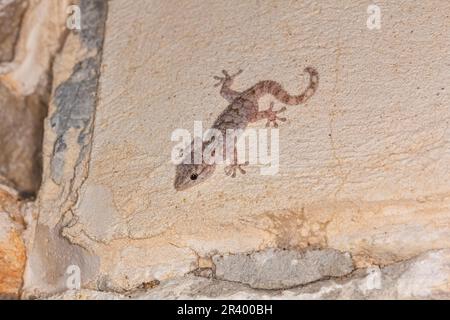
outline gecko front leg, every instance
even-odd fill
[[[227,176],[231,176],[232,178],[236,177],[236,171],[239,170],[242,174],[246,174],[246,171],[241,167],[249,165],[249,161],[247,161],[243,164],[238,164],[237,150],[235,145],[234,148],[234,156],[233,163],[225,167],[224,171]]]
[[[286,111],[286,107],[282,107],[281,109],[277,111],[273,111],[274,104],[272,101],[268,110],[260,111],[259,110],[252,122],[258,121],[263,119],[267,119],[266,127],[269,127],[272,123],[274,128],[278,128],[278,125],[277,120],[284,122],[287,120],[285,117],[280,117],[276,115],[285,111]]]
[[[224,98],[229,102],[231,103],[243,93],[236,91],[235,91],[230,88],[233,83],[234,78],[242,73],[242,70],[240,70],[236,73],[230,76],[226,70],[221,70],[224,75],[223,77],[215,76],[213,78],[220,81],[214,86],[217,87],[221,85],[222,85],[220,92],[223,98]]]

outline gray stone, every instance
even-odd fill
[[[213,261],[216,267],[215,274],[217,279],[238,282],[248,285],[253,288],[268,289],[283,289],[306,284],[319,280],[326,277],[336,277],[343,276],[352,272],[353,268],[352,260],[349,254],[342,253],[336,250],[331,249],[319,250],[312,250],[304,252],[292,250],[269,249],[264,251],[248,254],[232,254],[213,257]]]
[[[91,290],[69,291],[50,297],[52,299],[156,299],[285,299],[431,299],[449,299],[450,295],[446,289],[449,285],[448,274],[450,267],[450,249],[445,249],[426,252],[413,259],[402,261],[382,268],[376,267],[365,269],[359,269],[347,277],[319,281],[300,287],[282,290],[262,290],[254,289],[240,283],[196,277],[191,275],[162,282],[159,286],[150,290],[138,290],[124,294]]]
[[[106,15],[107,11],[107,4],[101,0],[90,1],[82,0],[80,6],[83,16],[83,22],[80,37],[84,45],[94,53],[84,60],[77,63],[74,67],[73,72],[69,79],[56,88],[54,99],[57,109],[55,113],[51,116],[51,125],[58,136],[54,144],[53,155],[51,162],[51,168],[52,178],[55,183],[60,184],[62,179],[62,174],[65,162],[65,155],[67,147],[66,142],[66,134],[70,128],[79,131],[78,142],[81,147],[78,163],[84,158],[90,145],[90,136],[92,132],[92,122],[94,115],[97,96],[97,89],[99,76]]]

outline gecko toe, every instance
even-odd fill
[[[215,85],[214,83],[214,87],[217,87],[221,85],[225,82],[225,78],[224,77],[214,76],[213,78],[218,81]]]
[[[232,178],[236,177],[236,167],[234,165],[230,165],[225,168],[225,173],[227,176],[231,176]]]
[[[287,110],[287,108],[283,106],[280,110],[276,111],[273,110],[274,106],[274,102],[271,102],[269,108],[265,111],[265,115],[267,118],[266,128],[273,126],[274,128],[278,128],[280,126],[278,125],[277,120],[284,122],[288,120],[284,117],[280,117],[276,115]]]
[[[232,169],[229,167],[225,167],[224,171],[227,176],[230,176],[232,172]]]
[[[236,175],[238,169],[241,174],[246,174],[246,170],[245,170],[241,167],[246,166],[249,164],[249,161],[247,161],[243,164],[232,164],[226,167],[225,167],[224,171],[227,176],[230,176],[235,179]]]
[[[244,70],[240,69],[231,77],[234,78],[242,73],[243,71]]]
[[[269,119],[266,124],[266,128],[272,127],[277,128],[278,128],[279,125],[278,124],[276,121],[276,119]]]

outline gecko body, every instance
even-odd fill
[[[269,94],[285,105],[298,105],[304,102],[314,95],[317,89],[319,81],[319,76],[317,70],[308,66],[305,70],[309,75],[309,85],[303,92],[298,95],[290,95],[278,82],[270,80],[261,81],[250,88],[242,92],[235,91],[231,88],[234,78],[242,72],[242,70],[233,75],[229,75],[224,69],[223,71],[224,77],[215,77],[219,82],[216,86],[221,86],[220,95],[230,103],[226,109],[217,117],[211,128],[219,130],[225,138],[228,129],[239,129],[244,130],[250,123],[265,119],[267,119],[266,127],[273,126],[278,127],[277,120],[284,122],[286,119],[277,115],[287,109],[284,107],[277,111],[273,111],[273,101],[270,105],[269,109],[260,111],[258,102],[260,98]],[[216,166],[215,164],[209,164],[202,161],[202,163],[182,163],[177,165],[174,185],[175,189],[179,191],[187,189],[204,181],[212,175]],[[245,175],[245,170],[241,167],[247,164],[238,164],[234,142],[231,144],[225,143],[224,148],[231,145],[234,156],[233,163],[225,168],[225,174],[235,178],[237,169]],[[213,139],[201,142],[202,151],[214,142]],[[191,154],[186,155],[192,160],[194,151],[192,148],[194,144],[192,141],[191,148]],[[224,150],[224,154],[231,154]]]

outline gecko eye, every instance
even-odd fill
[[[198,177],[198,175],[196,174],[192,174],[190,177],[191,180],[196,180]]]

